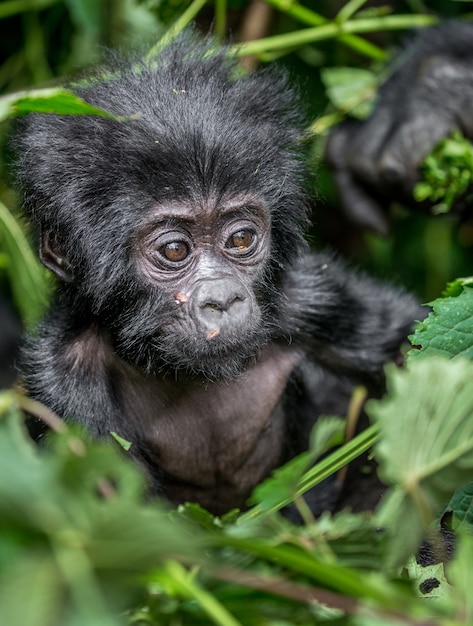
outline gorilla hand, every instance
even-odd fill
[[[387,207],[395,199],[412,208],[429,209],[430,205],[416,203],[412,194],[414,186],[419,179],[419,166],[436,144],[457,128],[469,139],[473,139],[473,24],[460,22],[448,22],[421,32],[417,40],[397,57],[393,74],[380,90],[378,103],[371,117],[364,121],[348,121],[341,124],[329,138],[326,150],[326,159],[334,174],[342,208],[350,219],[366,228],[385,233],[388,229]],[[454,209],[462,210],[461,200]]]

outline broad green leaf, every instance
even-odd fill
[[[33,253],[29,244],[18,222],[4,204],[0,202],[0,247],[6,254],[8,258],[7,271],[15,302],[27,326],[34,324],[38,319],[44,308],[47,292],[47,282],[46,273]]]
[[[473,396],[472,391],[473,363],[465,359],[447,360],[432,356],[430,359],[412,360],[407,371],[398,369],[393,366],[387,369],[387,397],[382,401],[371,400],[367,405],[366,409],[371,418],[378,423],[381,436],[375,448],[381,480],[395,487],[384,499],[378,512],[379,523],[391,529],[391,558],[396,563],[403,563],[406,558],[415,552],[421,539],[436,516],[443,508],[457,488],[470,480],[473,472]]]
[[[450,285],[448,293],[452,294],[429,303],[433,310],[425,320],[419,324],[410,339],[414,346],[419,346],[422,350],[411,350],[408,354],[409,361],[429,356],[436,355],[451,359],[462,357],[473,359],[473,286],[469,286],[466,278],[462,284],[458,281]]]
[[[177,513],[180,518],[194,522],[204,529],[208,532],[214,532],[222,530],[222,523],[219,517],[214,516],[199,505],[195,503],[191,503],[187,502],[178,506]]]
[[[46,626],[55,625],[64,620],[62,612],[64,590],[59,571],[50,557],[33,554],[19,559],[6,571],[0,572],[0,623],[4,625],[19,626]]]
[[[458,539],[455,558],[448,568],[448,574],[452,587],[452,595],[457,616],[461,616],[461,624],[469,624],[473,623],[473,596],[472,592],[473,586],[473,570],[472,566],[473,558],[473,537],[468,533],[460,533]]]
[[[412,557],[408,566],[409,579],[414,580],[420,596],[423,597],[442,599],[448,599],[451,592],[451,588],[445,575],[444,563],[437,563],[427,566],[423,566],[418,563],[415,557]]]
[[[335,67],[331,68],[326,68],[321,70],[321,76],[327,92],[327,96],[337,109],[342,111],[360,119],[365,119],[371,113],[378,86],[378,77],[373,73],[365,69],[348,67]]]
[[[453,511],[453,529],[455,530],[466,529],[473,530],[473,482],[469,482],[456,491],[448,504],[447,509]]]
[[[144,481],[136,467],[113,442],[92,442],[77,429],[70,427],[60,434],[50,433],[48,446],[38,449],[28,437],[15,403],[15,393],[0,393],[0,623],[58,626],[72,626],[79,623],[101,626],[116,626],[116,618],[112,616],[128,606],[138,590],[144,591],[144,576],[164,559],[178,554],[197,555],[198,537],[192,536],[190,526],[178,518],[171,519],[166,506],[159,502],[146,502]],[[2,582],[14,575],[23,581],[22,592],[14,580],[10,581],[11,601],[2,603]],[[19,596],[25,597],[26,588],[32,605],[24,608]],[[58,605],[62,605],[64,613],[56,616]]]
[[[126,119],[114,115],[102,109],[89,104],[71,92],[61,88],[50,88],[46,89],[40,89],[15,93],[0,97],[0,121],[13,117],[25,115],[31,113],[54,113],[60,115],[96,115],[113,119]]]

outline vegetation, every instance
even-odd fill
[[[0,395],[0,623],[24,626],[150,624],[282,625],[287,624],[469,624],[473,615],[470,581],[473,554],[472,521],[473,417],[472,380],[473,288],[469,282],[456,281],[445,298],[433,302],[433,311],[412,337],[420,349],[408,352],[408,369],[388,368],[388,396],[366,404],[373,425],[311,468],[313,460],[340,440],[342,421],[337,418],[323,418],[313,432],[311,450],[290,462],[254,491],[251,509],[240,515],[236,510],[218,520],[192,503],[173,510],[160,501],[146,501],[143,479],[116,442],[100,443],[90,441],[84,433],[64,425],[41,406],[10,390]],[[304,502],[303,493],[373,445],[380,475],[389,488],[379,508],[370,515],[346,511],[314,520]],[[453,561],[420,567],[414,557],[424,536],[438,540],[439,518],[457,532],[458,544]],[[24,429],[22,409],[41,416],[55,431],[46,450],[35,449]],[[279,511],[292,501],[306,523],[298,527],[284,518]]]
[[[402,258],[396,269],[423,297],[432,299],[449,279],[444,295],[430,303],[433,310],[414,332],[405,369],[387,368],[387,396],[365,405],[372,425],[355,438],[345,436],[345,422],[332,415],[320,420],[312,436],[310,450],[288,464],[255,490],[249,510],[215,518],[192,503],[174,510],[165,503],[146,498],[144,478],[127,457],[126,443],[112,437],[109,442],[93,442],[77,428],[68,427],[17,389],[0,392],[0,624],[34,626],[198,625],[245,626],[423,624],[448,626],[473,622],[472,470],[473,466],[473,279],[452,280],[454,276],[471,273],[472,230],[449,214],[438,217],[415,217],[399,209],[391,238],[385,241],[363,234],[363,247],[354,250],[359,261],[366,257],[385,270]],[[98,44],[126,47],[146,41],[145,53],[152,53],[196,15],[202,24],[215,18],[215,30],[222,38],[228,28],[243,31],[246,0],[208,4],[198,0],[134,0],[91,2],[84,0],[6,0],[0,4],[0,46],[6,59],[0,68],[0,86],[7,93],[0,101],[0,117],[7,137],[7,119],[32,110],[52,110],[67,114],[88,113],[84,105],[49,84],[52,79],[97,60]],[[366,7],[363,0],[349,0],[334,14],[328,2],[322,16],[304,4],[264,0],[273,13],[261,36],[244,44],[239,53],[267,62],[277,59],[291,66],[296,75],[310,76],[308,91],[314,96],[313,157],[319,160],[322,133],[348,113],[364,117],[384,73],[393,32],[433,23],[442,15],[464,13],[464,3],[410,1],[404,14],[387,7]],[[26,326],[32,326],[40,313],[48,291],[47,278],[35,259],[16,213],[7,175],[0,189],[0,284],[2,296],[12,299]],[[388,492],[373,513],[342,512],[313,519],[304,501],[305,492],[332,474],[342,475],[348,462],[371,449]],[[452,167],[471,172],[471,146],[457,138],[432,157],[422,193],[449,208],[450,194],[465,194],[468,188],[443,183]],[[457,543],[453,560],[424,566],[414,558],[424,537],[443,547],[444,530],[455,530]],[[24,424],[24,412],[39,416],[52,430],[48,445],[38,450],[29,439]],[[322,199],[329,211],[332,195],[323,167],[318,170]],[[296,526],[281,515],[281,508],[294,505],[305,523]],[[314,465],[314,461],[335,446],[339,447]],[[414,260],[407,260],[415,243]],[[360,398],[353,399],[354,414]],[[377,39],[364,38],[375,31]]]

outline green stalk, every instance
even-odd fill
[[[53,5],[58,4],[61,0],[5,0],[0,3],[0,19],[2,19],[30,11],[38,11]]]
[[[366,0],[349,0],[340,10],[337,15],[335,19],[339,22],[345,22],[349,20],[366,2]]]
[[[7,269],[15,302],[27,327],[30,327],[36,323],[42,313],[46,300],[47,284],[45,273],[36,258],[19,223],[5,205],[0,202],[0,244],[3,250],[7,255],[9,263]]]
[[[309,26],[320,26],[329,23],[328,19],[309,9],[296,3],[291,4],[284,0],[266,0],[266,2],[300,22]],[[356,35],[341,35],[340,42],[352,49],[372,59],[384,61],[388,56],[385,51],[372,43]]]
[[[387,52],[362,37],[355,35],[348,34],[340,37],[338,41],[355,51],[367,57],[377,61],[386,61],[389,56]]]
[[[244,513],[240,517],[241,522],[256,518],[263,514],[271,514],[292,503],[293,499],[301,497],[307,491],[321,482],[326,478],[335,473],[352,461],[371,448],[379,437],[379,429],[377,425],[372,425],[321,461],[307,471],[301,478],[292,497],[287,497],[282,499],[269,508],[264,508],[260,505],[255,506]]]
[[[65,542],[59,538],[53,542],[53,548],[57,565],[68,587],[74,614],[82,623],[87,624],[99,623],[103,626],[116,626],[116,621],[108,609],[100,592],[94,570],[85,552],[80,545],[82,539],[78,536],[76,546],[69,545],[73,537],[69,536]]]
[[[171,43],[178,35],[196,16],[204,6],[208,0],[194,0],[186,10],[174,23],[166,33],[150,50],[147,55],[148,59],[158,55],[163,48]]]
[[[299,21],[308,25],[317,26],[322,25],[328,22],[328,19],[312,10],[300,5],[297,3],[287,2],[287,0],[265,0],[267,4],[270,4],[278,10],[294,18]]]
[[[391,15],[380,17],[352,20],[343,24],[332,22],[316,27],[294,32],[273,36],[250,42],[246,42],[235,47],[237,55],[242,56],[259,55],[266,52],[297,47],[310,43],[339,37],[349,34],[408,29],[429,26],[438,22],[438,18],[428,15]]]
[[[377,581],[365,576],[360,576],[360,572],[345,566],[320,561],[315,554],[305,551],[300,548],[289,545],[268,545],[259,540],[244,539],[228,536],[221,536],[221,544],[234,548],[245,553],[250,554],[281,566],[289,568],[295,572],[302,574],[324,587],[334,590],[352,598],[371,599],[387,607],[395,609],[399,608],[401,598],[404,605],[406,601],[404,594],[398,594],[394,589],[385,591]]]
[[[302,477],[296,490],[295,497],[297,497],[321,482],[328,477],[342,468],[365,452],[369,450],[379,438],[379,428],[377,424],[373,424],[358,435],[307,471]]]
[[[185,597],[193,599],[199,604],[213,622],[219,626],[242,626],[212,594],[198,585],[192,578],[190,573],[179,563],[175,561],[169,561],[166,565],[166,571],[168,575],[176,585],[181,594]]]
[[[222,41],[224,40],[226,31],[226,20],[227,0],[215,0],[215,32],[218,38]]]

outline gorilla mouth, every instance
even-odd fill
[[[185,371],[194,376],[201,376],[211,381],[226,380],[233,380],[242,374],[249,366],[255,362],[261,349],[268,342],[268,334],[262,328],[246,332],[243,339],[241,335],[237,338],[221,338],[218,329],[211,330],[200,339],[192,336],[161,335],[153,341],[153,348],[154,356],[152,370],[175,370]]]

